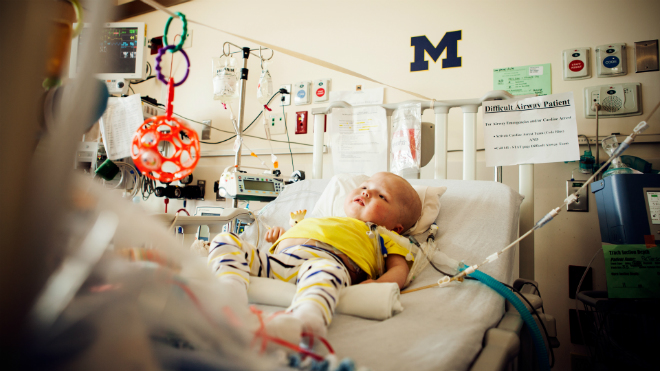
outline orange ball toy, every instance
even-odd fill
[[[197,133],[183,122],[174,117],[169,118],[165,115],[152,117],[144,121],[133,137],[131,149],[131,156],[137,168],[147,177],[164,183],[168,183],[179,180],[191,174],[198,162],[200,155],[200,144]]]

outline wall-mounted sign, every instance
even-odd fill
[[[495,69],[493,71],[494,82],[493,87],[494,90],[504,90],[514,95],[522,95],[535,94],[539,96],[551,94],[551,64],[544,64],[516,67],[511,67]]]
[[[486,166],[504,166],[508,165],[572,161],[579,160],[579,150],[575,109],[575,104],[572,91],[566,93],[520,99],[489,101],[483,102],[484,142],[486,153]]]
[[[414,47],[414,61],[410,65],[410,72],[424,71],[429,69],[429,63],[425,59],[425,54],[428,54],[435,63],[446,49],[446,56],[442,61],[442,68],[462,67],[462,59],[458,55],[458,41],[462,39],[462,31],[458,30],[446,33],[436,47],[426,36],[419,36],[411,37],[411,46]]]

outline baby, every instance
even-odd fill
[[[304,330],[323,336],[332,319],[341,288],[352,284],[375,282],[396,282],[402,289],[409,271],[405,257],[409,251],[397,244],[386,235],[381,236],[387,251],[384,275],[377,277],[377,265],[373,242],[368,236],[369,226],[364,222],[371,222],[400,234],[412,227],[421,215],[421,201],[413,187],[404,179],[391,173],[382,172],[374,175],[349,194],[344,203],[345,217],[308,218],[301,221],[288,231],[278,227],[270,228],[265,237],[267,242],[275,242],[268,252],[258,250],[232,233],[221,233],[212,240],[208,261],[210,266],[220,280],[234,288],[246,303],[249,275],[273,278],[297,283],[297,293],[285,314],[274,317],[267,327],[268,332],[296,341]]]

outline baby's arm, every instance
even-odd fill
[[[265,241],[270,243],[274,243],[285,231],[283,228],[279,227],[276,226],[267,231],[266,235],[265,236]]]
[[[389,254],[385,259],[386,268],[386,272],[382,276],[376,280],[368,280],[361,283],[382,282],[392,282],[397,283],[400,289],[403,289],[406,280],[409,272],[409,268],[407,263],[405,257],[395,254]]]

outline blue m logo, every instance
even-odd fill
[[[442,39],[436,47],[430,42],[426,36],[421,36],[411,37],[411,44],[414,48],[414,62],[411,63],[410,68],[411,72],[428,70],[428,61],[425,60],[425,52],[436,62],[443,52],[447,49],[446,56],[442,61],[442,68],[461,67],[461,57],[458,56],[458,42],[462,37],[462,30],[446,32]]]

